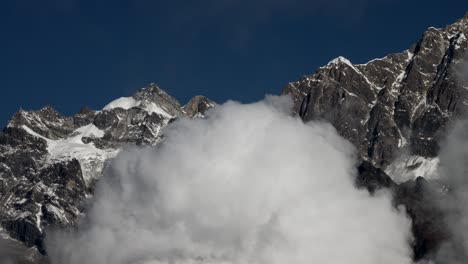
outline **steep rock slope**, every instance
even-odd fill
[[[163,139],[163,128],[178,117],[203,117],[204,112],[216,104],[205,97],[197,96],[184,106],[153,83],[139,90],[132,97],[122,97],[111,102],[100,111],[84,109],[72,117],[65,117],[49,106],[36,111],[19,110],[0,133],[0,227],[8,237],[21,241],[28,247],[35,247],[42,253],[44,249],[42,244],[45,227],[73,225],[83,211],[83,203],[92,195],[95,182],[102,174],[106,162],[117,154],[121,148],[129,144],[140,145],[155,145]]]
[[[312,74],[289,84],[284,89],[282,94],[290,94],[295,101],[294,111],[305,121],[316,119],[324,119],[330,122],[336,127],[340,134],[352,142],[358,148],[360,156],[374,165],[384,169],[397,181],[432,175],[438,163],[437,155],[440,141],[446,126],[453,119],[466,112],[468,104],[468,82],[461,76],[468,46],[468,12],[463,18],[444,28],[439,29],[431,27],[425,32],[417,43],[407,50],[362,64],[354,64],[342,57],[338,57]]]

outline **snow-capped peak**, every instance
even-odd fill
[[[163,116],[166,118],[172,118],[173,116],[168,113],[159,106],[152,102],[147,101],[143,100],[136,100],[135,98],[131,97],[121,97],[111,102],[104,107],[103,110],[110,110],[116,108],[121,108],[127,110],[134,107],[138,107],[145,110],[146,111],[151,114],[151,113],[155,113]]]
[[[351,62],[349,60],[342,56],[340,56],[330,61],[327,65],[329,65],[342,64],[342,63],[346,64],[350,66],[353,66]]]

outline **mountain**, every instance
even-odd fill
[[[411,217],[414,240],[412,244],[414,259],[432,258],[437,251],[451,235],[438,201],[443,200],[447,186],[438,179],[437,170],[439,162],[438,152],[446,131],[452,121],[465,117],[468,109],[468,14],[454,23],[443,28],[430,27],[421,37],[418,42],[403,52],[388,55],[382,58],[372,60],[364,64],[354,64],[342,56],[334,59],[314,73],[288,84],[281,93],[291,95],[294,101],[293,114],[298,115],[306,122],[312,120],[325,120],[333,125],[341,135],[357,147],[362,162],[358,169],[357,186],[368,188],[371,193],[380,188],[389,188],[393,193],[395,206],[405,205],[407,214]]]
[[[437,166],[439,145],[445,128],[449,122],[467,111],[468,103],[468,79],[461,77],[468,41],[468,12],[463,18],[448,26],[441,28],[430,27],[422,36],[418,42],[403,52],[388,55],[382,58],[372,60],[364,64],[353,64],[345,58],[339,56],[315,72],[287,85],[281,94],[290,94],[295,101],[294,111],[305,121],[316,119],[323,119],[333,124],[340,134],[356,146],[362,159],[370,162],[374,165],[383,169],[395,179],[399,181],[414,179],[418,176],[430,176]]]
[[[129,97],[122,97],[111,102],[98,112],[85,108],[72,117],[65,117],[49,106],[36,111],[19,110],[8,123],[0,134],[0,219],[1,227],[8,237],[21,241],[28,247],[37,247],[40,253],[45,253],[42,242],[44,229],[51,226],[60,227],[74,224],[83,210],[84,203],[92,196],[95,182],[101,175],[107,161],[116,155],[124,147],[129,144],[144,145],[154,145],[162,140],[164,127],[177,118],[203,117],[204,112],[215,105],[213,101],[201,96],[194,97],[185,107],[153,83]]]
[[[368,189],[371,193],[380,188],[390,188],[394,194],[395,206],[404,205],[413,221],[415,259],[419,259],[435,249],[446,236],[446,230],[439,212],[431,200],[441,193],[433,190],[434,183],[423,179],[432,177],[438,165],[438,150],[446,128],[451,121],[463,115],[468,109],[468,84],[461,74],[468,44],[468,14],[453,24],[439,29],[431,27],[422,36],[418,42],[406,50],[361,64],[354,64],[342,57],[336,58],[315,72],[287,85],[280,94],[292,96],[294,103],[292,113],[306,122],[312,120],[325,120],[331,123],[341,135],[357,147],[362,162],[358,169],[357,186]],[[15,251],[25,255],[35,254],[34,258],[39,259],[44,251],[43,238],[45,229],[73,226],[82,214],[88,200],[92,197],[95,184],[102,174],[107,162],[128,145],[155,145],[164,140],[164,128],[178,118],[203,118],[205,111],[217,104],[203,96],[195,96],[184,106],[153,83],[132,95],[114,100],[98,111],[84,108],[74,116],[65,117],[49,106],[36,111],[19,110],[0,133],[0,234],[5,240],[12,241]]]

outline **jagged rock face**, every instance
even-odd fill
[[[8,127],[20,127],[21,125],[25,125],[29,127],[34,127],[36,133],[45,137],[52,139],[56,139],[64,137],[71,133],[74,129],[73,119],[62,116],[62,115],[49,106],[46,106],[38,111],[28,112],[21,109],[13,117],[9,122]]]
[[[215,106],[216,104],[215,102],[203,96],[194,96],[183,108],[188,116],[191,117],[203,117],[206,111],[207,110]]]
[[[169,95],[164,91],[154,84],[150,84],[148,87],[140,89],[133,97],[137,100],[141,100],[150,103],[155,103],[162,108],[168,113],[174,116],[185,116],[185,112],[184,112],[180,103],[173,97]]]
[[[94,185],[101,175],[106,163],[118,153],[121,148],[128,144],[137,145],[156,145],[163,139],[163,128],[178,117],[202,117],[204,112],[216,104],[203,96],[190,101],[189,107],[182,107],[179,102],[154,84],[139,90],[132,96],[120,98],[110,103],[99,112],[84,108],[72,118],[63,116],[49,106],[37,111],[18,111],[0,134],[0,230],[11,238],[21,241],[28,247],[36,247],[42,254],[44,250],[42,243],[45,229],[52,226],[59,227],[75,224],[82,212],[87,198],[92,196]],[[190,109],[189,114],[184,110]]]
[[[332,123],[341,135],[348,139],[357,147],[362,158],[381,168],[386,168],[394,159],[397,153],[403,150],[410,155],[431,158],[436,157],[439,148],[438,143],[448,122],[458,115],[465,112],[468,104],[468,86],[460,75],[461,66],[464,61],[468,42],[468,15],[453,24],[441,29],[429,28],[415,45],[402,53],[392,54],[380,59],[376,59],[364,64],[355,65],[341,57],[320,68],[313,74],[287,85],[282,93],[291,95],[295,103],[293,111],[301,116],[304,121],[315,119],[324,119]]]
[[[373,194],[378,190],[385,188],[389,188],[393,189],[396,185],[392,180],[385,172],[380,169],[375,167],[369,162],[363,161],[358,167],[358,173],[355,180],[356,186],[359,188],[363,187],[367,188],[370,193]]]

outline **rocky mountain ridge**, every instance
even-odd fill
[[[468,44],[468,13],[453,24],[440,29],[431,27],[425,32],[417,43],[403,52],[388,55],[382,58],[372,60],[364,64],[354,64],[342,57],[336,58],[315,72],[287,85],[281,94],[290,94],[295,100],[294,112],[304,120],[323,119],[333,124],[341,135],[357,146],[361,158],[384,170],[398,180],[414,179],[418,176],[431,176],[438,163],[437,155],[440,141],[443,137],[445,128],[450,121],[466,112],[468,104],[468,83],[466,78],[460,75],[466,74],[465,63]]]
[[[0,134],[0,225],[3,235],[22,242],[28,247],[36,247],[40,253],[45,253],[42,242],[44,229],[51,226],[61,227],[74,224],[83,211],[83,203],[92,195],[95,182],[102,174],[106,163],[128,144],[143,145],[154,145],[162,140],[164,127],[177,118],[203,117],[204,112],[215,105],[213,101],[201,96],[194,97],[186,106],[182,106],[179,102],[154,84],[139,90],[131,97],[122,97],[111,102],[99,111],[84,109],[72,117],[65,117],[49,106],[36,111],[27,111],[20,109],[12,118]]]
[[[389,188],[395,194],[395,205],[405,205],[413,221],[413,232],[416,237],[413,247],[416,259],[422,258],[437,247],[446,236],[445,230],[438,211],[432,207],[430,200],[423,190],[432,190],[426,180],[420,176],[430,179],[434,176],[438,163],[438,149],[446,128],[451,121],[464,114],[468,105],[468,82],[460,75],[468,46],[468,14],[453,24],[440,29],[430,28],[424,33],[419,41],[407,50],[370,61],[364,64],[353,64],[343,57],[338,57],[315,72],[287,85],[281,93],[291,95],[294,101],[292,114],[297,115],[305,121],[320,119],[330,122],[340,134],[355,145],[363,162],[358,168],[357,186],[367,188],[371,193],[380,188]],[[177,118],[203,118],[206,110],[216,105],[204,96],[196,96],[184,106],[153,83],[129,97],[122,97],[111,102],[98,112],[85,108],[72,117],[63,116],[48,105],[37,111],[18,110],[0,134],[0,231],[6,238],[20,241],[28,248],[36,248],[38,252],[45,253],[42,242],[44,231],[48,227],[73,225],[82,213],[87,199],[92,196],[95,182],[101,176],[106,163],[128,144],[145,145],[155,145],[164,139],[163,128]]]

